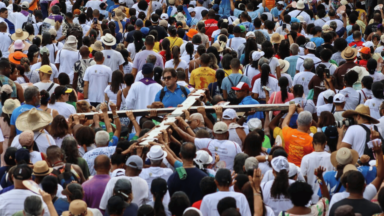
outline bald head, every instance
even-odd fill
[[[58,161],[56,160],[61,160],[62,156],[63,156],[61,148],[55,145],[51,145],[53,146],[49,146],[46,151],[47,157],[48,160],[52,163]]]
[[[79,51],[80,51],[81,56],[84,58],[89,56],[90,52],[89,53],[89,48],[86,46],[82,46]]]
[[[109,172],[110,168],[111,168],[110,161],[109,157],[105,155],[100,155],[96,157],[94,161],[94,168],[96,171],[97,172]]]

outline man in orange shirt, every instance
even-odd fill
[[[308,134],[310,127],[312,123],[312,114],[307,111],[303,111],[303,109],[298,107],[294,104],[290,104],[288,113],[284,120],[282,124],[282,130],[283,138],[285,142],[285,149],[288,155],[288,161],[295,164],[297,166],[301,166],[301,161],[304,155],[308,154],[314,151],[312,143],[312,137]],[[297,123],[297,129],[290,128],[289,125],[291,118],[295,112],[299,113],[296,123]]]

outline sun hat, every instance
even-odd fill
[[[279,59],[278,62],[279,62],[280,70],[281,73],[286,73],[290,66],[290,63],[286,60]]]
[[[111,35],[112,34],[107,33],[105,36],[101,37],[101,40],[104,45],[109,46],[114,46],[116,43],[116,38]]]
[[[20,65],[20,62],[22,58],[27,58],[29,57],[25,54],[21,52],[18,51],[10,54],[9,53],[9,57],[8,58],[10,62],[16,64],[16,65]]]
[[[352,149],[346,148],[347,147],[343,147],[333,152],[330,157],[332,165],[333,165],[336,169],[337,165],[356,164],[357,160],[358,160],[359,156],[358,152]]]
[[[222,118],[226,120],[228,120],[237,119],[238,117],[235,110],[233,109],[225,109],[222,115]],[[243,83],[240,87],[239,89],[238,87],[239,90],[242,89],[242,86],[247,83],[241,82]],[[248,91],[249,89],[248,83],[247,86],[243,87],[246,88],[248,85]]]
[[[343,94],[337,93],[339,94],[334,95],[333,99],[333,103],[341,103],[345,102],[345,96]]]
[[[220,122],[216,122],[213,128],[213,132],[216,134],[223,134],[227,132],[228,131],[228,127],[227,124],[221,121]]]
[[[50,32],[51,36],[57,36],[57,33],[55,29],[54,28],[50,28],[52,29],[49,29],[49,34]]]
[[[378,124],[379,122],[378,120],[370,116],[370,109],[369,107],[364,105],[365,104],[361,104],[357,106],[354,111],[352,110],[347,110],[343,112],[342,117],[347,118],[351,118],[355,115],[361,115],[369,119],[372,125],[373,124]]]
[[[53,170],[53,168],[50,168],[45,160],[43,160],[35,163],[33,167],[33,175],[36,176],[46,176],[50,174]]]
[[[22,40],[19,39],[15,41],[14,44],[14,49],[16,50],[20,50],[24,48],[25,46],[25,45]]]
[[[142,158],[136,155],[131,155],[133,156],[130,156],[126,162],[126,166],[136,169],[142,170],[143,166],[143,162]]]
[[[7,84],[6,84],[2,86],[0,91],[2,92],[0,93],[5,92],[8,94],[11,94],[13,91],[11,86]]]
[[[175,16],[176,21],[185,21],[185,16],[182,14],[184,13],[178,12]]]
[[[350,48],[352,47],[348,46],[341,52],[341,56],[343,59],[350,60],[355,58],[357,54],[357,50],[354,48]]]
[[[235,87],[231,87],[233,90],[238,91],[243,90],[250,91],[251,89],[247,83],[243,82],[239,82]],[[237,116],[236,112],[232,109],[226,109],[223,114],[223,117],[225,112],[225,111],[230,110],[227,113],[227,115],[231,115],[235,117],[233,118],[237,118]]]
[[[167,28],[168,27],[168,23],[167,20],[162,20],[159,22],[159,26],[161,26]]]
[[[249,157],[245,160],[244,164],[244,168],[246,172],[250,170],[253,170],[258,168],[259,161],[254,157]]]
[[[150,149],[150,150],[147,154],[147,158],[151,160],[161,160],[167,156],[167,152],[163,150],[161,146],[157,145],[156,146],[152,146]]]
[[[93,212],[89,209],[87,208],[87,204],[82,200],[74,200],[70,202],[69,209],[68,211],[64,211],[62,214],[62,216],[82,215],[93,216]]]
[[[71,35],[69,36],[68,37],[65,42],[65,44],[77,44],[78,42],[75,36]]]
[[[4,102],[4,104],[2,108],[2,112],[9,115],[12,114],[13,110],[20,106],[21,105],[19,101],[20,100],[14,99],[10,99],[12,98],[8,99]]]
[[[51,67],[47,65],[44,65],[39,68],[39,72],[45,73],[48,74],[52,74],[52,68]]]
[[[253,119],[249,119],[247,123],[247,124],[249,131],[253,131],[257,129],[262,129],[262,123],[260,119],[256,118],[251,118]]]
[[[29,3],[27,1],[23,1],[25,2],[22,2],[21,7],[23,9],[29,9]]]
[[[112,18],[115,20],[123,20],[125,16],[125,15],[122,11],[121,9],[116,9],[115,12],[115,17]]]
[[[162,13],[160,17],[161,20],[167,20],[169,18],[168,15],[169,14],[163,13]]]
[[[301,0],[299,0],[296,5],[296,8],[299,9],[304,9],[305,7],[304,2]]]
[[[331,29],[329,25],[326,24],[322,26],[322,31],[325,33],[327,33],[331,31]]]
[[[200,169],[203,169],[204,167],[204,165],[211,164],[213,160],[212,156],[210,156],[208,152],[204,150],[200,150],[196,151],[196,157],[193,159],[195,163],[199,166]]]
[[[191,7],[189,7],[188,10],[189,13],[195,12],[195,9]]]
[[[262,57],[263,57],[265,53],[262,51],[254,51],[252,54],[252,61],[256,61],[260,59]]]
[[[105,50],[104,49],[102,45],[102,42],[100,41],[96,41],[95,43],[91,45],[92,50],[99,51]]]
[[[213,43],[212,46],[213,47],[215,47],[219,53],[223,51],[223,49],[220,45],[220,44],[216,42],[217,43]]]
[[[368,47],[364,47],[360,49],[359,52],[359,53],[366,54],[370,54],[371,52],[370,48]]]
[[[316,50],[316,44],[313,42],[309,42],[305,44],[305,48],[311,50]]]
[[[34,135],[33,131],[29,130],[27,130],[23,132],[19,135],[19,141],[20,145],[24,147],[25,146],[31,146],[33,143],[34,139]]]
[[[16,128],[21,131],[29,130],[36,131],[40,130],[40,129],[44,128],[52,122],[53,118],[50,114],[43,111],[40,111],[35,108],[32,108],[32,109],[21,114],[19,116],[16,121]]]
[[[277,172],[281,172],[279,171],[283,170],[289,171],[289,164],[287,158],[286,158],[283,156],[277,156],[279,157],[275,157],[271,160],[271,164],[273,169],[274,170]]]
[[[78,9],[75,9],[73,12],[74,15],[80,15],[81,13],[82,12]]]

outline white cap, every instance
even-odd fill
[[[328,100],[330,96],[331,97],[335,96],[335,95],[334,91],[333,91],[329,89],[323,92],[323,97]]]
[[[213,132],[216,134],[223,134],[227,132],[228,131],[228,127],[227,124],[221,121],[216,123],[215,124],[213,128]]]
[[[203,150],[198,150],[196,153],[196,157],[193,159],[195,163],[199,166],[200,169],[203,169],[203,166],[207,164],[210,164],[213,160],[212,156],[210,155],[209,154],[207,151]]]
[[[334,95],[333,102],[334,103],[341,103],[345,102],[345,96],[343,94],[337,93],[339,94]]]
[[[27,1],[23,1],[25,2],[22,2],[21,7],[24,8],[29,8],[29,3]]]
[[[274,158],[273,158],[271,162],[272,167],[276,172],[280,172],[281,170],[285,170],[289,171],[289,164],[287,158],[286,158],[283,156],[279,156]]]
[[[255,37],[255,36],[254,32],[251,31],[247,33],[246,36],[247,37]]]
[[[162,13],[160,17],[161,21],[162,20],[168,19],[168,14],[164,13]]]
[[[223,112],[222,117],[224,119],[229,120],[236,119],[238,117],[235,110],[233,109],[227,109]]]
[[[189,13],[195,12],[195,9],[191,7],[189,7],[188,10]]]
[[[249,157],[245,160],[244,164],[244,168],[246,172],[249,170],[253,170],[258,168],[259,161],[254,157]]]
[[[157,145],[151,147],[149,152],[147,154],[147,158],[151,160],[161,160],[167,156],[167,152],[163,150],[161,146]]]
[[[293,176],[297,175],[297,166],[295,164],[291,163],[289,163],[289,170],[288,174],[289,178],[293,177]]]
[[[190,4],[191,5],[196,6],[196,1],[190,1],[189,5]]]
[[[367,42],[363,43],[364,48],[365,47],[369,47],[370,49],[370,47],[374,47],[374,46],[373,42],[369,41],[365,41]]]
[[[346,0],[342,0],[340,1],[341,5],[347,5],[348,3],[348,1]]]
[[[252,54],[252,60],[255,61],[259,60],[260,58],[264,56],[265,53],[262,51],[254,51]]]
[[[257,129],[262,129],[262,123],[260,119],[256,118],[251,118],[253,119],[248,120],[247,124],[249,131],[253,131]]]
[[[316,50],[316,44],[313,42],[308,42],[305,46],[306,49],[315,50]]]
[[[284,5],[284,1],[278,1],[277,4],[282,5]]]
[[[125,169],[119,168],[117,169],[116,169],[111,173],[111,177],[125,176]]]

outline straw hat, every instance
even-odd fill
[[[44,128],[52,122],[53,118],[51,115],[45,112],[37,110],[36,108],[32,108],[32,109],[21,114],[19,116],[16,121],[16,128],[17,128],[21,131],[29,130],[36,131],[40,130],[40,129]]]
[[[189,28],[185,21],[181,21],[183,25],[182,29],[186,30],[190,29]]]
[[[299,9],[304,9],[305,8],[304,1],[300,0],[297,2],[296,8]]]
[[[283,36],[278,33],[274,33],[273,35],[272,33],[271,39],[271,43],[276,44],[280,44],[283,39],[284,41],[284,36]]]
[[[15,41],[16,40],[21,39],[19,40],[24,40],[28,38],[29,34],[30,33],[25,32],[21,29],[17,29],[13,35],[12,33],[11,39]]]
[[[378,124],[379,122],[378,120],[370,116],[370,109],[369,107],[362,104],[360,104],[354,109],[356,110],[348,110],[343,112],[342,117],[347,118],[351,118],[355,115],[361,115],[369,119],[372,125],[373,124]]]
[[[101,41],[96,41],[95,43],[91,45],[92,50],[99,51],[105,50],[104,49],[102,45]]]
[[[117,20],[123,20],[125,16],[125,14],[123,13],[121,9],[116,9],[115,11],[115,15],[114,19]]]
[[[53,168],[49,168],[49,167],[46,161],[39,161],[35,163],[33,169],[33,175],[36,176],[46,176],[50,174],[53,170]]]
[[[185,21],[186,19],[183,13],[180,12],[176,14],[175,17],[176,21]]]
[[[278,60],[280,67],[280,72],[282,73],[286,73],[286,72],[289,68],[290,67],[290,63],[289,62],[285,60],[280,59]]]
[[[213,47],[215,47],[216,48],[218,52],[222,52],[223,50],[223,49],[220,45],[220,44],[216,42],[217,43],[213,43],[212,46]]]
[[[75,200],[71,202],[69,206],[69,211],[66,211],[62,213],[62,216],[78,215],[82,215],[93,216],[93,212],[87,208],[87,204],[82,200]]]
[[[341,56],[343,59],[350,60],[355,58],[357,54],[357,50],[354,48],[350,48],[352,47],[348,46],[341,52]]]
[[[339,165],[343,165],[352,164],[352,165],[356,164],[357,160],[358,160],[359,156],[358,152],[352,149],[346,148],[347,147],[343,147],[333,152],[330,157],[332,165],[336,168],[338,164]]]
[[[12,114],[13,110],[21,105],[19,101],[20,100],[14,99],[7,99],[4,104],[2,108],[2,112],[6,114]]]
[[[116,38],[111,35],[112,34],[107,33],[105,36],[101,37],[101,41],[102,41],[104,45],[109,46],[114,46],[116,43]]]

